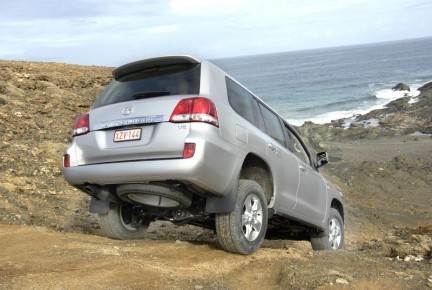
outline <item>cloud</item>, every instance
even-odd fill
[[[89,1],[79,0],[73,1],[67,0],[60,2],[49,0],[39,0],[35,1],[29,0],[2,0],[2,8],[0,14],[3,19],[31,20],[36,19],[56,18],[91,17],[95,15],[99,15],[103,13],[104,9],[103,1],[99,0],[87,0]]]
[[[231,14],[237,11],[240,5],[247,5],[248,3],[247,1],[235,0],[190,0],[186,1],[182,0],[172,0],[169,5],[171,12],[175,14],[182,15],[191,15],[202,14],[204,17],[206,12],[213,12],[212,14],[218,13],[223,11],[226,14]]]
[[[146,31],[151,34],[166,33],[172,33],[177,32],[180,30],[179,25],[158,25],[160,26],[155,26],[147,28]]]
[[[92,64],[112,64],[118,60],[135,59],[163,54],[195,54],[199,57],[208,58],[253,54],[390,40],[430,35],[431,19],[428,7],[429,3],[423,0],[348,0],[344,1],[336,0],[321,1],[317,0],[275,0],[270,2],[265,0],[146,0],[143,4],[143,0],[65,0],[60,2],[53,0],[2,0],[2,8],[0,14],[0,58],[4,58],[16,51],[15,57],[23,59],[41,59],[48,55],[65,61]]]

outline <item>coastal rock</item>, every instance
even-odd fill
[[[339,135],[343,133],[343,129],[316,124],[312,122],[305,122],[301,127],[297,128],[301,135],[307,139],[314,149],[319,150],[328,149],[328,141],[333,140]]]
[[[407,135],[419,132],[423,134],[432,134],[432,81],[419,88],[420,93],[416,98],[416,102],[412,102],[412,97],[406,96],[393,101],[387,104],[385,108],[375,110],[363,115],[358,115],[350,119],[345,119],[335,120],[330,123],[320,125],[309,122],[305,122],[302,126],[297,128],[300,134],[317,150],[328,150],[332,141],[341,141],[365,139],[370,140],[376,139],[382,137],[388,137],[398,135]],[[392,89],[401,90],[409,90],[409,87],[401,82]]]
[[[419,88],[418,89],[421,93],[422,96],[427,95],[432,96],[432,81],[430,82],[429,82],[425,84]]]
[[[403,83],[399,83],[393,87],[392,90],[395,91],[410,91],[410,87],[407,85]]]
[[[311,122],[305,122],[301,127],[297,128],[299,132],[311,145],[311,146],[317,150],[326,150],[330,149],[330,142],[335,141],[357,140],[362,139],[373,140],[383,136],[394,136],[395,132],[388,130],[386,130],[379,126],[373,127],[367,127],[361,122],[352,122],[350,126],[346,129],[344,129],[344,122],[334,122],[330,124],[326,124],[322,125]]]

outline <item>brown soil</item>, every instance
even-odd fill
[[[417,289],[432,288],[432,189],[432,139],[428,136],[413,136],[393,134],[371,138],[349,138],[326,142],[332,163],[323,168],[324,174],[344,192],[347,208],[346,249],[338,252],[313,252],[308,241],[282,240],[265,240],[263,247],[251,256],[233,255],[221,250],[212,231],[190,226],[175,226],[167,222],[156,222],[149,227],[149,239],[132,241],[118,241],[100,236],[97,217],[88,213],[88,197],[68,185],[62,177],[61,157],[70,140],[71,125],[75,116],[87,110],[110,79],[111,68],[77,66],[64,64],[13,62],[0,61],[0,288],[13,289],[73,289],[78,288],[107,289],[244,289],[248,288],[283,289],[328,289],[332,288],[353,289]]]

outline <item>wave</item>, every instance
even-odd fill
[[[352,100],[344,100],[320,106],[320,110],[328,112],[306,119],[304,118],[288,118],[287,121],[294,125],[300,126],[306,121],[311,121],[318,124],[322,124],[329,123],[334,120],[345,119],[353,119],[357,116],[366,114],[374,110],[383,109],[390,102],[403,97],[410,97],[410,103],[413,103],[417,101],[416,97],[421,93],[417,89],[422,85],[417,84],[410,86],[412,91],[395,91],[391,89],[384,89],[376,91],[366,96]],[[344,109],[343,104],[353,104],[353,103],[365,105],[350,109]],[[306,111],[310,108],[306,108],[301,111]],[[335,108],[336,110],[331,110],[331,108]]]
[[[391,89],[382,89],[374,91],[364,92],[359,96],[344,97],[338,100],[335,100],[331,102],[320,101],[319,103],[313,102],[304,107],[296,109],[296,113],[300,115],[308,115],[309,112],[312,116],[315,111],[316,113],[318,106],[320,111],[330,112],[337,111],[356,110],[360,109],[362,110],[368,107],[374,107],[377,105],[382,105],[403,97],[408,96],[412,98],[418,96],[420,92],[416,89],[422,85],[416,84],[410,86],[412,91],[395,91]],[[383,87],[385,83],[379,83],[375,84],[368,84],[369,88],[379,87]],[[392,87],[395,84],[391,84]]]
[[[385,105],[377,105],[367,108],[360,108],[349,110],[344,110],[328,112],[308,119],[307,121],[310,121],[317,124],[322,124],[329,123],[335,120],[352,118],[359,115],[363,115],[377,109],[381,109],[385,107]],[[286,119],[289,123],[295,125],[300,126],[307,120],[293,119]]]
[[[377,99],[390,100],[395,100],[406,96],[415,97],[420,93],[417,89],[413,91],[404,90],[402,91],[395,91],[391,89],[385,89],[374,92]]]
[[[367,95],[365,96],[349,99],[344,99],[339,101],[335,101],[330,103],[322,104],[319,105],[319,109],[322,111],[330,111],[333,109],[343,108],[347,106],[351,106],[354,104],[352,103],[358,104],[362,104],[370,102],[372,102],[377,99],[375,95]],[[296,110],[299,113],[304,113],[316,111],[317,107],[318,106],[314,104],[307,107],[306,107]]]

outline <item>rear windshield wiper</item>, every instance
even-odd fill
[[[133,98],[135,99],[139,99],[153,97],[163,96],[170,95],[170,92],[166,91],[148,91],[146,92],[139,92],[132,95]]]

